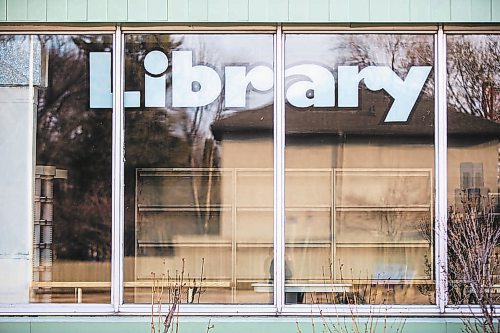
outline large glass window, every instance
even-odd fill
[[[432,35],[366,34],[289,34],[285,40],[286,158],[285,185],[286,208],[285,291],[286,303],[415,304],[434,303],[433,222],[434,109],[433,39]]]
[[[500,209],[500,77],[500,35],[451,35],[447,37],[448,103],[448,202],[449,206],[448,235],[449,302],[453,304],[476,304],[485,305],[499,302],[499,251],[498,246],[500,239],[499,217]]]
[[[111,217],[111,126],[112,104],[103,109],[93,108],[90,95],[92,70],[89,62],[92,52],[112,52],[112,36],[60,35],[27,35],[22,36],[1,36],[0,41],[0,104],[1,147],[3,159],[1,177],[1,201],[0,268],[4,273],[0,279],[0,299],[7,302],[24,303],[30,302],[57,303],[110,303]],[[111,94],[111,62],[108,67],[98,69],[109,82],[108,93]],[[101,88],[106,88],[105,83],[100,83]]]
[[[500,209],[500,42],[499,34],[447,34],[447,236],[435,229],[435,109],[434,34],[419,33],[300,33],[285,31],[283,41],[284,64],[275,64],[274,35],[269,33],[124,33],[123,62],[113,62],[113,36],[109,34],[78,35],[34,34],[0,36],[0,271],[0,299],[0,303],[111,303],[111,257],[122,263],[124,282],[113,287],[122,290],[125,305],[150,303],[155,292],[162,293],[161,303],[250,304],[274,304],[274,277],[284,277],[285,304],[436,304],[434,234],[448,241],[448,285],[445,289],[450,304],[499,303]],[[124,258],[111,251],[112,240],[120,241],[122,234],[112,234],[112,207],[118,208],[123,202],[124,212],[115,215],[115,230],[124,231]],[[275,137],[274,113],[285,115],[284,169],[273,169],[282,165],[280,139]],[[275,69],[284,65],[284,88],[275,96]],[[275,268],[275,247],[284,245],[283,270]],[[113,117],[114,98],[123,89],[123,108]],[[284,174],[284,198],[275,186]],[[117,164],[112,178],[112,160],[117,161],[124,153],[123,165]],[[118,71],[123,71],[124,83],[115,88]],[[284,212],[277,211],[274,201],[284,199]],[[284,99],[283,109],[275,110],[275,97]],[[285,239],[274,233],[284,223]],[[125,189],[112,199],[112,187]],[[121,271],[113,277],[119,282]]]
[[[273,303],[273,273],[273,35],[130,34],[125,38],[125,94],[124,98],[125,134],[125,303],[151,302],[151,286],[165,287],[165,302],[174,302],[176,292],[180,292],[182,303]]]

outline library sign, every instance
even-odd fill
[[[384,90],[393,98],[393,102],[383,122],[406,122],[430,73],[432,66],[411,66],[405,79],[401,79],[389,66],[367,66],[360,70],[358,66],[338,66],[337,83],[332,72],[328,68],[315,64],[301,64],[285,69],[285,78],[292,80],[286,90],[285,97],[290,104],[299,108],[314,107],[326,107],[353,108],[359,106],[359,84],[362,80],[367,89],[374,91]],[[171,81],[172,107],[200,107],[210,104],[219,97],[224,86],[224,105],[228,108],[246,107],[247,93],[249,89],[260,92],[270,91],[274,84],[274,72],[271,67],[263,65],[252,66],[240,65],[229,65],[224,67],[224,83],[216,70],[206,65],[194,65],[192,51],[172,51],[171,62]],[[160,50],[149,51],[144,60],[145,80],[144,107],[166,107],[166,92],[167,78],[166,71],[170,65],[167,55]],[[111,52],[90,52],[90,108],[112,108]],[[140,107],[141,91],[125,91],[124,96],[124,107]]]

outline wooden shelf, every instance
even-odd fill
[[[429,205],[415,205],[393,206],[389,205],[385,206],[355,206],[341,205],[336,207],[336,212],[428,212],[432,206]]]
[[[352,242],[337,242],[336,244],[338,248],[371,248],[375,247],[384,248],[427,248],[430,246],[428,242],[424,241],[420,241],[416,242],[371,242],[362,243],[356,242],[357,243]]]
[[[166,242],[144,241],[138,240],[138,246],[142,248],[146,248],[147,247],[151,248],[162,247],[231,247],[231,241],[212,241],[208,242],[206,241],[202,242],[192,241],[172,241]]]

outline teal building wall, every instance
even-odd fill
[[[0,0],[0,22],[11,23],[31,22],[36,23],[118,23],[136,22],[161,23],[492,23],[500,21],[500,0]]]
[[[285,318],[262,317],[248,318],[219,318],[197,317],[180,319],[177,332],[175,325],[173,332],[184,333],[296,333],[329,333],[377,333],[458,333],[463,332],[463,324],[461,320],[456,318],[419,318],[395,319],[382,317],[365,319],[357,318],[353,320],[351,317],[345,318],[295,318],[291,317]],[[71,318],[51,317],[35,319],[17,318],[4,319],[0,318],[0,332],[5,333],[146,333],[150,332],[149,318],[129,317],[122,317],[118,316],[114,318],[97,318],[81,317]]]

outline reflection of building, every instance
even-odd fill
[[[365,278],[415,286],[431,280],[432,273],[426,272],[424,259],[432,257],[432,248],[420,231],[424,222],[430,230],[433,221],[433,172],[435,151],[433,101],[422,98],[407,123],[386,124],[381,121],[391,101],[380,94],[364,91],[361,98],[362,104],[359,110],[298,109],[286,106],[286,122],[285,175],[286,219],[285,234],[287,251],[295,263],[295,272],[290,282],[314,283],[324,279],[324,267],[331,267],[334,278],[358,279],[361,271]],[[481,193],[486,196],[491,192],[497,192],[496,152],[500,135],[500,125],[488,120],[450,110],[448,114],[449,127],[449,187],[473,192],[479,185]],[[268,108],[238,113],[214,124],[213,131],[224,155],[222,168],[236,168],[251,165],[253,156],[269,156],[266,152],[273,148],[272,139],[273,110]],[[396,292],[396,297],[406,297],[404,302],[423,302],[422,295],[411,289]],[[256,230],[264,229],[264,219],[255,219]],[[455,203],[455,192],[450,192],[450,205]],[[340,263],[345,271],[340,272]]]
[[[51,302],[50,286],[45,286],[43,282],[52,282],[53,246],[52,240],[54,223],[53,218],[54,194],[54,180],[59,179],[67,179],[67,171],[51,166],[36,166],[35,175],[34,199],[33,240],[33,285],[32,289],[33,293],[32,298],[39,302]]]

